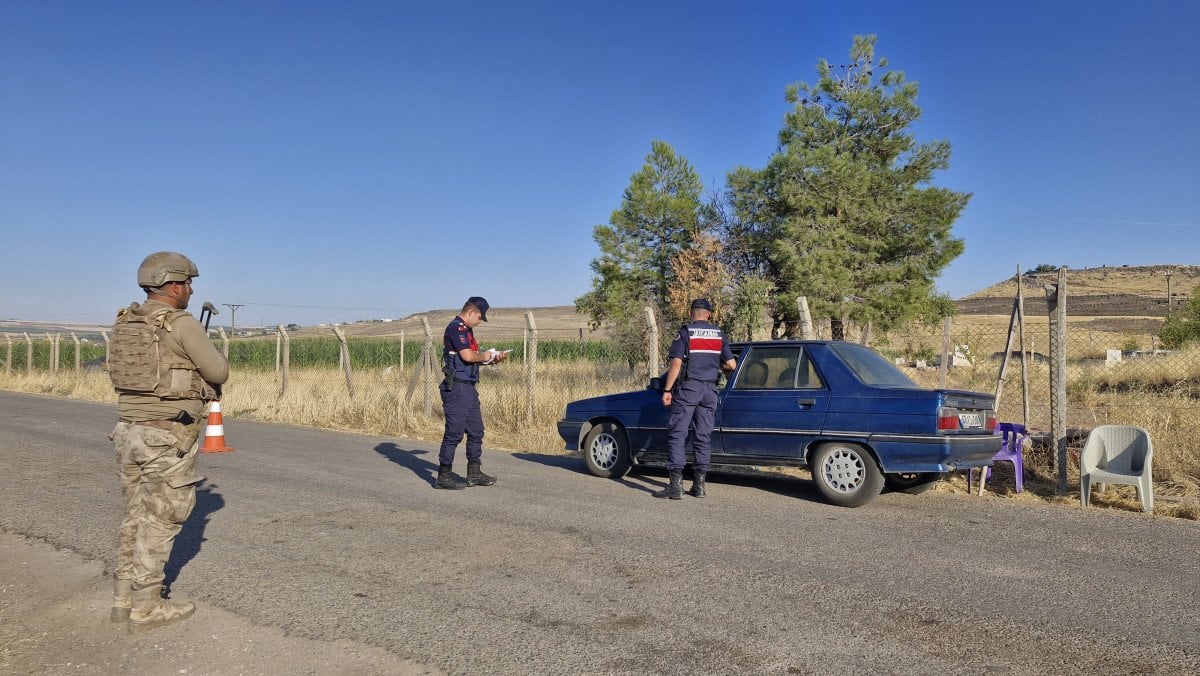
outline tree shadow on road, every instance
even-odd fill
[[[389,460],[411,471],[431,486],[435,486],[438,465],[417,457],[419,455],[432,453],[429,451],[418,449],[406,450],[391,442],[384,442],[375,446],[374,450]]]
[[[175,539],[171,554],[164,570],[164,595],[169,595],[171,586],[185,565],[198,555],[203,543],[206,539],[204,533],[212,514],[224,507],[225,501],[222,495],[214,490],[218,485],[205,486],[203,480],[196,489],[196,505]]]

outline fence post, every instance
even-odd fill
[[[424,407],[424,415],[429,418],[432,414],[434,359],[433,334],[427,317],[422,316],[421,321],[425,340],[423,350],[425,357],[422,361],[421,368],[423,383]]]
[[[653,310],[649,307],[644,308],[648,330],[647,356],[649,373],[648,377],[653,378],[659,376],[659,337],[657,323]]]
[[[951,345],[952,319],[947,316],[944,321],[942,350],[939,367],[939,388],[944,389],[947,387],[947,382],[949,354],[951,350]]]
[[[532,312],[528,310],[525,314],[528,342],[528,350],[525,356],[526,385],[527,399],[526,421],[528,425],[532,425],[534,416],[535,400],[535,384],[536,376],[535,372],[537,357],[537,330],[535,320]]]
[[[282,398],[285,394],[289,385],[290,367],[290,338],[284,326],[281,323],[278,327],[279,334],[282,339],[282,354],[280,359],[281,373],[280,391],[277,398]]]
[[[56,366],[54,358],[55,348],[55,341],[53,336],[48,332],[44,334],[48,344],[48,354],[47,363],[48,371],[52,373],[56,372]]]
[[[802,340],[810,340],[815,338],[811,314],[806,296],[799,296],[796,298],[799,314],[799,320],[801,336]]]
[[[997,413],[998,414],[1006,377],[1007,370],[1019,319],[1018,314],[1018,302],[1014,297],[1014,302],[1012,310],[1004,349],[997,377],[994,398],[995,396],[994,406]]]
[[[344,333],[338,325],[334,324],[332,328],[339,342],[339,352],[340,360],[345,376],[348,393],[348,396],[353,400],[354,394],[352,380],[352,374],[346,337]]]
[[[5,335],[6,343],[5,372],[6,376],[11,375],[11,369],[12,353],[13,349],[12,344],[12,339],[10,335],[6,333]]]
[[[1057,283],[1044,285],[1048,306],[1050,329],[1050,390],[1051,404],[1050,439],[1052,444],[1050,454],[1051,470],[1057,469],[1058,478],[1058,494],[1065,494],[1067,486],[1067,438],[1065,424],[1066,398],[1066,366],[1065,343],[1066,303],[1067,294],[1065,268],[1060,268]]]
[[[105,356],[104,369],[107,370],[108,368],[109,354],[110,340],[107,331],[101,331],[101,335],[104,341],[105,345]]]
[[[399,366],[401,373],[402,373],[406,365],[405,360],[405,332],[402,328],[400,332],[400,337]]]
[[[222,341],[222,353],[228,361],[230,349],[230,339],[223,326],[219,326],[218,331],[219,335]]]
[[[1020,265],[1016,267],[1017,277],[1017,307],[1019,327],[1019,339],[1021,355],[1022,399],[1023,416],[1022,423],[1027,429],[1029,425],[1029,399],[1028,356],[1026,351],[1025,334],[1025,319],[1023,305],[1023,293],[1021,278]]]
[[[71,336],[73,340],[75,349],[74,360],[74,370],[76,377],[80,377],[81,367],[81,354],[80,356],[81,346],[80,341],[77,335],[72,331]]]
[[[578,331],[579,356],[581,360],[584,356],[585,349],[584,348],[584,331],[581,326]]]
[[[867,321],[860,334],[860,345],[869,346],[873,338],[873,321]]]
[[[27,345],[26,360],[26,375],[31,377],[33,366],[33,343],[31,338],[27,332],[23,332],[24,337]]]

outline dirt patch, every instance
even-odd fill
[[[13,533],[0,532],[0,642],[0,673],[106,673],[175,674],[237,673],[242,674],[275,673],[301,674],[316,673],[436,674],[441,672],[399,658],[383,650],[350,641],[327,643],[286,636],[279,629],[254,625],[243,618],[201,603],[195,615],[183,622],[139,635],[129,635],[124,625],[108,621],[112,582],[100,563]]]

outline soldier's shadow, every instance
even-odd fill
[[[164,570],[164,595],[169,594],[171,586],[178,576],[182,568],[198,554],[205,539],[204,532],[213,513],[224,507],[225,501],[222,495],[214,490],[218,485],[205,486],[203,480],[196,489],[196,505],[176,537],[168,562]]]
[[[416,456],[430,453],[430,451],[415,449],[409,450],[403,449],[391,442],[384,442],[375,446],[374,450],[390,461],[408,469],[432,486],[436,485],[436,477],[438,465],[422,459]]]

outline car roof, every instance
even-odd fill
[[[790,346],[800,344],[807,344],[811,345],[815,344],[824,345],[839,343],[848,343],[848,341],[825,340],[776,339],[778,340],[758,341],[738,341],[729,343],[733,349],[741,349],[747,347],[770,346]],[[850,343],[856,345],[858,343]]]

